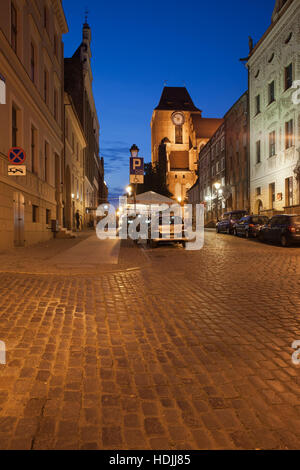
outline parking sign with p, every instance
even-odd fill
[[[130,183],[143,184],[144,182],[144,159],[140,157],[131,157],[130,160]]]

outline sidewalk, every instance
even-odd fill
[[[147,263],[147,259],[143,252],[134,245],[132,241],[128,240],[99,240],[94,231],[85,231],[77,234],[77,239],[54,239],[28,247],[22,247],[0,252],[0,272],[12,272],[34,274],[58,274],[63,275],[98,274],[105,272],[117,271],[129,269],[138,268]]]

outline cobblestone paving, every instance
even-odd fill
[[[300,368],[291,363],[291,343],[300,337],[300,248],[285,249],[208,232],[204,249],[199,252],[188,252],[178,247],[164,247],[146,251],[149,262],[138,270],[77,277],[0,273],[0,339],[6,342],[8,364],[0,366],[0,449],[291,449],[299,447],[300,427]],[[140,255],[141,249],[136,246],[129,250],[131,259]]]

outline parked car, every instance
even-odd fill
[[[288,215],[284,214],[282,215],[276,215],[271,218],[268,224],[264,225],[261,229],[259,235],[259,239],[262,241],[267,241],[281,243],[281,245],[285,247],[290,245],[294,243],[300,243],[300,215]]]
[[[233,232],[235,223],[241,219],[243,217],[247,215],[247,211],[243,210],[239,210],[237,211],[233,211],[224,213],[221,219],[217,222],[216,227],[216,232],[219,233],[223,232],[228,234],[232,234]]]
[[[252,215],[250,216],[246,216],[241,218],[234,226],[234,235],[239,236],[245,236],[246,238],[253,237],[257,237],[261,229],[261,227],[267,224],[269,220],[269,218],[265,216],[257,215]]]
[[[151,226],[149,223],[149,235],[148,239],[151,247],[155,248],[158,244],[167,243],[179,243],[185,246],[187,239],[184,234],[184,226],[183,222],[181,218],[173,215],[169,216],[169,212],[165,218],[160,214],[158,222],[158,233],[155,238],[151,238]]]

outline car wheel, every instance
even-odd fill
[[[235,228],[233,232],[234,236],[238,236],[238,233],[236,229]]]
[[[186,242],[184,240],[182,243],[182,247],[185,248],[186,246]]]
[[[245,234],[246,239],[249,239],[249,231],[247,230],[246,229]]]
[[[156,248],[157,246],[157,242],[156,242],[152,240],[150,242],[150,247],[152,248]]]
[[[263,232],[260,232],[258,236],[259,241],[261,242],[265,242],[265,240]]]
[[[283,234],[281,237],[280,242],[281,242],[281,246],[284,247],[288,247],[290,243],[289,242],[288,237],[287,239],[286,235]]]
[[[226,232],[229,236],[231,233],[230,227],[229,226],[226,230]]]
[[[219,235],[220,231],[219,226],[217,226],[216,229],[216,233],[218,233]]]

